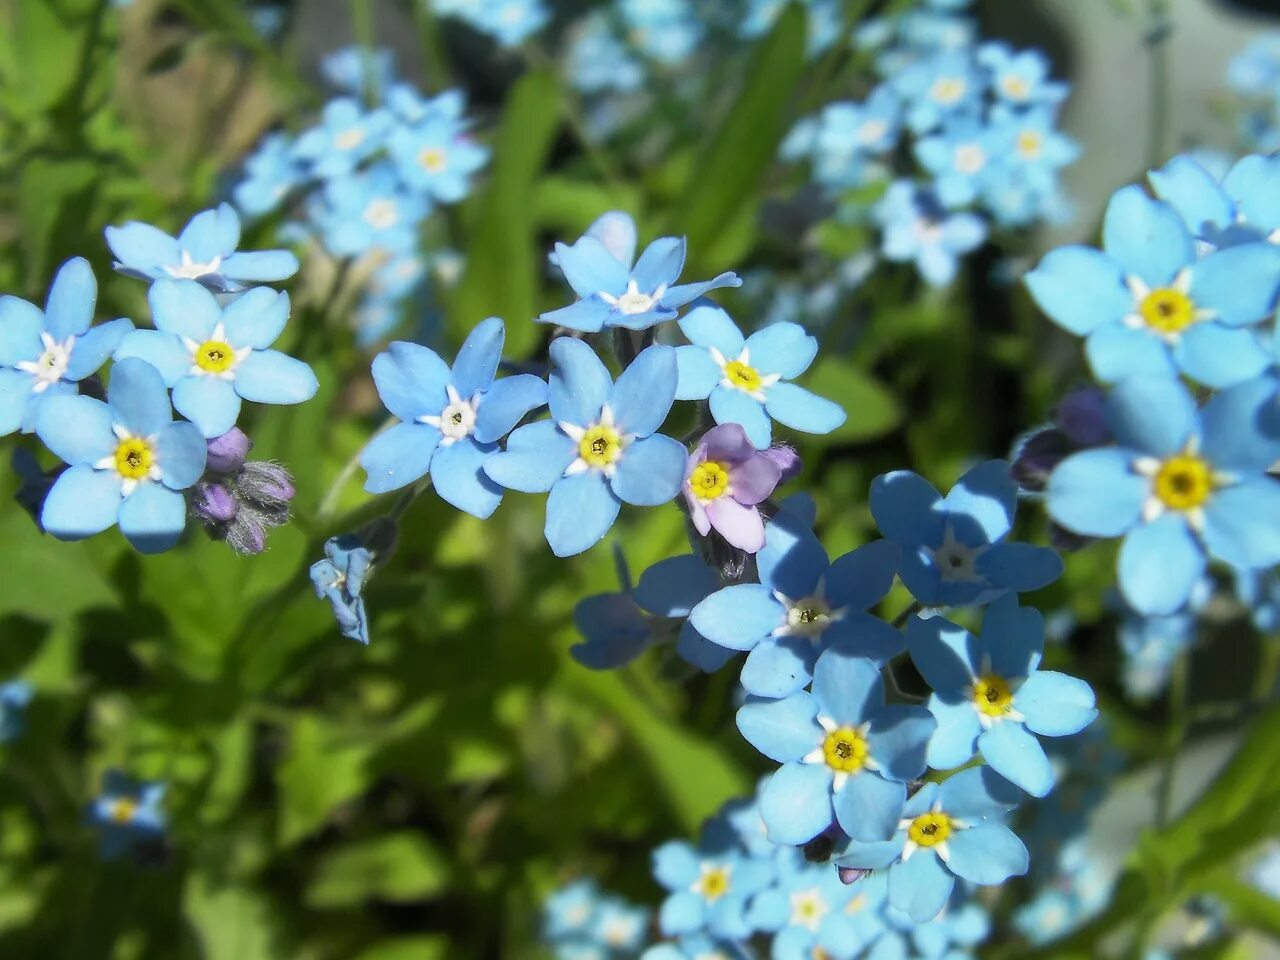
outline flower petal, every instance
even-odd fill
[[[942,911],[951,895],[955,882],[953,875],[944,867],[936,854],[930,849],[921,849],[907,861],[894,864],[889,870],[889,896],[891,905],[904,912],[916,923],[925,924],[932,920]]]
[[[1170,160],[1163,168],[1149,172],[1148,178],[1156,195],[1175,209],[1193,234],[1199,236],[1212,233],[1214,229],[1231,225],[1235,218],[1234,205],[1225,191],[1208,171],[1188,155],[1179,155]]]
[[[678,381],[675,398],[681,400],[700,400],[708,398],[719,382],[722,375],[721,369],[711,357],[707,349],[696,345],[682,345],[676,348],[677,357]]]
[[[814,670],[813,695],[817,702],[820,714],[830,718],[840,725],[857,726],[884,707],[884,689],[879,670],[870,660],[845,654],[836,650],[827,650],[818,659]]]
[[[203,211],[192,218],[177,238],[178,246],[185,252],[190,254],[192,260],[197,263],[205,263],[231,254],[238,245],[240,237],[240,220],[233,206],[223,202],[217,208]]]
[[[115,359],[119,361],[128,358],[136,358],[149,364],[158,371],[166,384],[171,387],[189,374],[193,364],[192,355],[177,335],[154,329],[142,329],[128,332],[121,340],[115,352]],[[76,358],[81,346],[78,342],[71,355]]]
[[[119,504],[119,526],[126,539],[140,552],[146,554],[161,553],[173,547],[180,539],[186,523],[186,501],[182,494],[159,483],[143,482]]]
[[[1027,729],[1044,736],[1068,736],[1080,732],[1098,716],[1093,690],[1083,680],[1053,671],[1035,671],[1015,693],[1014,708],[1024,716]]]
[[[855,610],[867,610],[885,596],[892,585],[901,557],[901,551],[897,544],[887,540],[876,540],[838,558],[831,563],[825,581],[827,598],[834,608],[851,608]]]
[[[970,545],[992,544],[1009,533],[1016,509],[1017,489],[1009,464],[1002,460],[989,460],[975,466],[965,473],[946,496],[944,503],[952,529],[959,540]]]
[[[548,497],[544,533],[553,553],[561,557],[571,556],[583,552],[601,540],[616,520],[621,505],[602,474],[595,470],[559,479],[552,488]]]
[[[710,393],[710,410],[715,421],[722,425],[736,423],[742,427],[753,444],[760,450],[769,447],[772,437],[771,422],[763,404],[739,389],[718,385]]]
[[[88,261],[81,257],[75,257],[63,264],[56,275],[50,290],[45,308],[46,328],[56,341],[64,342],[69,336],[82,336],[92,323],[97,294],[97,283]]]
[[[120,265],[147,275],[153,274],[165,265],[178,264],[181,258],[178,244],[175,239],[152,225],[134,221],[118,227],[108,226],[104,231],[107,245]]]
[[[1007,827],[1001,824],[990,823],[957,832],[949,841],[951,852],[950,868],[960,878],[981,885],[999,885],[1011,877],[1025,875],[1029,866],[1029,855],[1021,840]]]
[[[819,341],[798,324],[784,321],[780,321],[767,326],[748,337],[745,344],[750,353],[751,366],[763,375],[777,374],[783,379],[789,380],[799,376],[809,367],[817,353]]]
[[[929,699],[927,705],[936,720],[936,729],[929,743],[927,753],[927,763],[930,768],[938,770],[948,770],[957,768],[969,762],[975,754],[977,739],[982,731],[981,723],[973,704],[969,699],[944,698],[935,693]]]
[[[607,369],[592,349],[584,342],[575,338],[561,337],[553,341],[550,347],[550,355],[553,365],[549,386],[549,400],[552,416],[556,421],[585,427],[596,422],[604,405],[609,399],[613,384]]]
[[[502,498],[503,489],[483,472],[484,461],[497,450],[496,444],[481,444],[470,438],[465,438],[446,446],[439,446],[430,465],[433,486],[441,498],[458,509],[482,519],[488,518],[496,509]]]
[[[38,307],[16,296],[0,296],[0,366],[11,367],[22,361],[35,361],[44,350],[40,335],[45,326],[45,316]]]
[[[1089,335],[1085,346],[1090,368],[1098,379],[1105,383],[1116,383],[1132,377],[1174,377],[1174,368],[1169,348],[1164,341],[1147,328],[1135,329],[1122,324],[1106,324],[1097,328]]]
[[[737,359],[746,343],[743,336],[726,311],[717,306],[703,305],[695,308],[679,321],[679,328],[691,342],[701,347],[717,349],[726,359]]]
[[[386,351],[377,355],[372,363],[372,374],[380,397],[389,411],[408,423],[423,415],[438,415],[448,401],[446,387],[450,382],[451,372],[447,364],[433,351],[416,343],[398,341],[390,343]]]
[[[204,472],[207,455],[207,444],[200,431],[193,424],[181,422],[170,422],[162,427],[156,437],[156,460],[162,472],[162,482],[172,490],[182,490],[194,484]]]
[[[941,617],[922,618],[917,616],[910,619],[907,626],[906,641],[912,660],[926,681],[936,692],[948,696],[966,691],[980,666],[981,646],[976,638],[968,630]]]
[[[884,841],[893,836],[903,812],[906,790],[905,783],[886,780],[875,772],[863,770],[851,776],[845,784],[834,796],[834,811],[841,828],[854,840],[864,842]]]
[[[125,336],[133,330],[133,323],[124,317],[92,327],[75,341],[65,374],[66,380],[79,381],[97,372],[118,347]]]
[[[286,250],[236,252],[224,259],[218,272],[228,279],[244,283],[272,283],[285,280],[295,275],[300,267],[297,257],[291,252]]]
[[[264,287],[259,287],[243,292],[224,309],[221,319],[229,342],[236,347],[251,347],[258,350],[267,348],[279,337],[289,318],[291,305],[288,294]]]
[[[995,772],[1035,797],[1043,797],[1052,789],[1054,781],[1052,766],[1038,740],[1020,723],[1008,719],[996,723],[978,738],[978,748],[983,757]]]
[[[767,389],[765,408],[773,419],[786,426],[799,431],[816,434],[826,434],[840,427],[847,418],[844,410],[840,405],[812,393],[792,383],[780,382]]]
[[[1192,239],[1178,214],[1166,204],[1153,200],[1137,185],[1121,188],[1112,196],[1105,213],[1103,231],[1105,251],[1121,264],[1128,274],[1137,275],[1150,289],[1167,286],[1181,267],[1195,261],[1195,251]]]
[[[1037,305],[1053,321],[1071,333],[1084,336],[1101,326],[1118,323],[1133,307],[1133,299],[1124,282],[1124,273],[1117,262],[1099,250],[1082,246],[1068,246],[1054,250],[1046,256],[1035,269],[1026,274],[1024,281]]]
[[[616,296],[624,292],[628,281],[629,263],[624,263],[614,256],[603,242],[595,236],[587,235],[579,238],[572,246],[557,242],[554,249],[556,261],[566,280],[578,296],[585,299],[601,292]]]
[[[148,295],[153,321],[157,329],[201,342],[206,341],[222,318],[222,311],[213,294],[200,284],[191,280],[159,279],[151,286]]]
[[[1148,481],[1132,471],[1132,455],[1121,450],[1107,448],[1082,451],[1067,458],[1051,473],[1046,496],[1047,509],[1052,519],[1071,531],[1089,536],[1112,537],[1121,535],[1138,521],[1149,487]]]
[[[680,492],[688,453],[681,443],[663,435],[652,435],[629,444],[616,464],[617,469],[610,482],[613,491],[622,501],[639,506],[656,506],[672,500]]]
[[[546,382],[532,374],[521,374],[495,381],[485,392],[478,408],[474,434],[477,441],[484,443],[496,442],[511,431],[525,415],[547,404],[548,390]]]
[[[804,637],[764,637],[749,653],[742,667],[740,678],[743,688],[753,696],[772,699],[788,697],[802,690],[810,682],[816,655],[814,644]],[[807,748],[812,749],[814,743],[810,742]]]
[[[312,398],[318,390],[318,381],[311,367],[304,362],[277,350],[255,350],[242,360],[236,369],[235,389],[244,399],[254,402],[287,405],[302,403]]]
[[[419,479],[427,473],[441,437],[440,431],[434,427],[414,422],[400,422],[373,438],[360,455],[360,463],[367,473],[365,488],[370,493],[383,493],[402,488]]]
[[[1186,603],[1193,587],[1204,574],[1206,562],[1203,550],[1188,528],[1185,518],[1175,513],[1167,513],[1150,523],[1138,526],[1126,536],[1119,555],[1118,574],[1120,588],[1126,599],[1135,610],[1146,615],[1165,615],[1174,613]]]
[[[889,540],[909,546],[925,545],[934,546],[940,545],[944,538],[945,511],[942,497],[935,488],[917,474],[903,470],[880,475],[873,480],[870,492],[870,509],[880,530]]]
[[[1205,543],[1213,556],[1237,568],[1265,569],[1280,563],[1280,524],[1270,521],[1280,516],[1280,482],[1269,475],[1251,478],[1217,491],[1205,505]]]
[[[733,650],[749,650],[760,640],[771,633],[782,621],[784,610],[768,588],[758,584],[737,584],[722,588],[697,604],[690,613],[690,623],[708,640]]]
[[[631,271],[631,276],[641,293],[652,293],[662,286],[671,287],[679,277],[683,269],[686,253],[686,242],[684,238],[662,237],[649,244],[641,254]]]
[[[36,415],[35,432],[50,451],[69,464],[95,463],[114,452],[118,443],[112,429],[112,417],[107,405],[90,397],[63,395],[48,398],[40,404]]]
[[[468,398],[479,391],[488,389],[493,383],[501,358],[505,337],[505,328],[502,320],[496,317],[490,317],[480,323],[470,332],[459,350],[452,369],[452,383],[462,397]]]
[[[1277,290],[1280,286],[1280,248],[1266,242],[1242,244],[1213,252],[1196,263],[1192,269],[1192,281],[1189,294],[1196,306],[1215,310],[1217,322],[1232,327],[1253,324],[1263,319],[1274,309]]]
[[[815,720],[817,709],[815,701],[809,694],[801,692],[783,699],[749,700],[737,711],[737,725],[744,738],[763,755],[781,764],[799,760],[821,743],[824,735],[822,729]]]
[[[1203,322],[1194,325],[1183,334],[1174,348],[1174,357],[1179,368],[1187,375],[1205,385],[1219,389],[1230,387],[1254,378],[1265,372],[1272,364],[1272,357],[1263,347],[1255,331],[1251,329],[1230,328],[1215,322]]]
[[[484,468],[489,478],[507,488],[528,493],[546,493],[562,477],[577,455],[576,444],[550,420],[543,420],[520,427],[509,436],[505,452],[494,453],[485,461]]]
[[[113,471],[97,471],[85,463],[71,467],[60,475],[46,498],[41,513],[41,524],[48,533],[62,540],[77,540],[86,538],[107,529],[116,523],[121,503],[121,478]]]
[[[678,377],[678,372],[675,348],[655,343],[642,351],[620,375],[610,391],[608,401],[618,428],[623,434],[646,437],[655,432],[665,420],[673,404]]]
[[[176,383],[173,390],[173,403],[178,412],[196,425],[206,438],[220,437],[236,424],[241,407],[241,399],[231,382],[213,376],[185,376]]]
[[[760,796],[760,814],[767,828],[769,839],[778,844],[797,845],[805,843],[830,826],[833,821],[833,813],[831,792],[832,774],[824,764],[786,763],[765,784]]]

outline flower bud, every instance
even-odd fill
[[[229,432],[207,441],[207,452],[206,469],[211,472],[226,474],[235,473],[244,465],[252,443],[246,434],[237,427],[233,427]]]
[[[191,497],[191,510],[196,517],[206,524],[228,523],[234,519],[237,513],[236,499],[228,488],[220,483],[199,482],[195,487]]]

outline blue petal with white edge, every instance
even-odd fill
[[[621,504],[600,472],[592,470],[581,474],[562,478],[552,488],[548,496],[544,534],[554,554],[561,557],[571,556],[583,552],[601,540],[616,520]]]

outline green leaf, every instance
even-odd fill
[[[203,960],[271,960],[281,955],[273,944],[269,907],[262,897],[245,888],[237,886],[219,886],[203,874],[196,873],[187,880],[184,894],[185,912],[201,944]]]
[[[903,411],[899,401],[886,385],[845,358],[833,356],[821,359],[803,381],[804,387],[821,396],[840,404],[848,414],[845,423],[831,434],[805,439],[807,443],[865,442],[881,437],[897,428],[902,421]]]
[[[63,622],[93,607],[118,607],[115,592],[106,575],[104,566],[87,545],[62,543],[40,532],[26,513],[14,510],[0,521],[0,538],[21,560],[10,565],[5,573],[4,588],[0,593],[0,615],[19,614],[41,622]],[[119,536],[112,530],[105,537]]]
[[[527,353],[540,334],[533,321],[537,313],[537,293],[543,265],[543,252],[536,250],[533,192],[557,130],[560,107],[558,85],[551,73],[537,72],[526,74],[512,89],[493,146],[493,165],[487,189],[476,201],[477,213],[471,227],[464,274],[455,291],[448,322],[449,337],[458,344],[479,321],[494,315],[507,321],[507,354],[515,358]]]
[[[288,754],[277,770],[276,780],[280,796],[278,840],[283,847],[294,843],[323,826],[335,807],[360,795],[368,784],[366,762],[370,747],[340,744],[335,732],[324,720],[304,714],[290,728]]]
[[[354,960],[442,960],[449,955],[451,947],[449,940],[441,935],[399,938],[381,943],[359,954]]]
[[[713,245],[727,224],[742,223],[744,207],[754,212],[761,201],[764,176],[792,119],[787,109],[805,64],[805,11],[793,3],[782,13],[771,32],[760,42],[746,70],[744,86],[723,122],[711,133],[689,175],[680,202],[674,205],[672,229],[688,237],[692,274],[729,265],[732,261],[714,258],[738,252],[739,243],[726,245],[722,251],[713,251]]]
[[[425,899],[439,893],[447,884],[448,866],[441,854],[419,833],[402,832],[388,834],[366,841],[349,844],[327,855],[319,864],[304,897],[308,905],[319,909],[355,906],[372,899],[394,902],[408,902]]]

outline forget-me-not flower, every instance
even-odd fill
[[[746,918],[750,899],[770,882],[772,870],[769,864],[733,850],[723,850],[705,835],[698,848],[684,841],[671,841],[657,848],[652,857],[654,878],[669,892],[659,911],[659,925],[664,935],[675,936],[707,932],[713,936],[739,940],[749,936],[752,931]]]
[[[639,506],[655,506],[674,499],[683,483],[687,452],[683,444],[657,433],[674,402],[677,375],[675,348],[657,344],[644,349],[613,383],[606,367],[585,342],[562,336],[551,343],[550,419],[529,424],[512,433],[505,451],[488,459],[483,467],[490,478],[508,488],[531,493],[549,492],[544,533],[556,556],[579,554],[601,540],[616,520],[622,501]]]
[[[752,700],[737,711],[739,732],[759,751],[782,765],[765,786],[760,799],[760,812],[775,843],[802,845],[837,822],[849,837],[865,841],[882,841],[892,836],[901,818],[908,782],[924,773],[926,748],[937,724],[924,707],[903,704],[885,705],[884,687],[879,668],[870,660],[830,648],[820,656],[814,670],[812,693],[802,691],[780,700]]]
[[[326,178],[351,173],[365,160],[384,146],[387,135],[394,125],[394,119],[388,110],[379,108],[366,113],[355,98],[344,97],[329,101],[324,107],[320,124],[303,132],[294,143],[293,154],[306,168],[311,175]]]
[[[396,127],[388,139],[388,151],[401,178],[407,186],[421,191],[439,203],[454,203],[464,198],[470,190],[470,178],[488,162],[489,150],[476,143],[466,132],[466,125],[461,119],[433,111],[417,125]]]
[[[699,534],[706,537],[713,528],[731,545],[749,553],[756,553],[764,544],[766,526],[757,506],[770,496],[781,480],[782,472],[778,465],[766,452],[756,449],[738,423],[726,423],[713,428],[704,434],[689,457],[683,492],[692,523]]]
[[[176,239],[151,225],[135,221],[105,229],[106,241],[116,259],[115,268],[123,274],[145,280],[172,278],[195,280],[217,292],[233,292],[255,283],[280,281],[295,275],[299,266],[296,256],[288,250],[237,251],[240,239],[240,219],[234,207],[225,202],[216,208],[199,213],[186,225]]]
[[[264,287],[248,290],[225,307],[203,286],[190,280],[157,280],[148,295],[156,330],[134,330],[123,338],[114,356],[119,360],[136,356],[157,369],[173,392],[173,406],[201,429],[206,438],[220,437],[236,424],[243,400],[271,404],[296,404],[311,399],[319,387],[314,372],[306,363],[269,347],[281,335],[290,313],[289,295]]]
[[[27,681],[16,680],[0,684],[0,743],[10,742],[21,736],[26,727],[26,711],[35,691]]]
[[[1187,229],[1194,237],[1215,249],[1259,241],[1280,242],[1280,158],[1255,154],[1241,158],[1219,177],[1204,167],[1204,157],[1185,154],[1174,157],[1164,167],[1149,173],[1148,178],[1156,195],[1171,206],[1182,218]]]
[[[970,212],[947,213],[935,195],[910,181],[900,180],[893,182],[875,208],[874,214],[882,229],[881,252],[886,259],[896,262],[913,262],[924,280],[935,287],[950,284],[956,275],[959,257],[979,247],[987,237],[987,227],[981,218]]]
[[[991,72],[991,88],[1000,99],[1012,105],[1021,107],[1039,103],[1057,104],[1065,99],[1069,91],[1068,84],[1049,80],[1050,65],[1047,57],[1040,50],[1026,50],[1016,51],[1002,42],[987,42],[978,49],[977,62]]]
[[[398,253],[406,253],[414,249],[419,241],[418,228],[430,209],[430,203],[423,195],[406,190],[389,165],[379,164],[364,171],[333,178],[326,182],[308,210],[312,221],[320,230],[326,250],[338,257],[357,256],[375,248]]]
[[[199,480],[206,463],[206,444],[198,429],[190,423],[173,421],[168,392],[158,371],[140,359],[125,359],[114,364],[105,403],[89,397],[61,395],[49,398],[40,407],[34,428],[46,447],[68,464],[49,492],[41,512],[43,529],[62,540],[80,540],[116,525],[135,548],[144,553],[164,552],[177,542],[186,524],[187,504],[181,492]]]
[[[326,558],[311,565],[309,575],[318,598],[329,600],[342,635],[366,645],[369,643],[368,621],[362,589],[373,562],[373,554],[356,535],[347,534],[327,540],[324,547]]]
[[[1046,496],[1050,517],[1070,531],[1092,537],[1124,537],[1117,574],[1122,593],[1133,608],[1143,614],[1172,614],[1182,607],[1205,572],[1208,555],[1236,568],[1267,568],[1280,562],[1280,526],[1261,519],[1280,516],[1280,481],[1265,472],[1280,456],[1280,412],[1273,380],[1254,380],[1218,393],[1200,411],[1186,388],[1177,380],[1137,378],[1118,385],[1110,395],[1112,426],[1118,446],[1081,451],[1062,462],[1051,475]]]
[[[457,508],[482,519],[490,516],[501,502],[502,489],[481,470],[486,460],[497,452],[497,443],[529,412],[547,403],[547,384],[539,378],[528,374],[495,380],[505,339],[505,326],[500,318],[487,318],[468,334],[451,369],[434,351],[415,343],[395,341],[373,361],[373,377],[383,403],[400,422],[372,439],[359,458],[368,475],[365,487],[371,493],[383,493],[404,487],[430,472],[433,486],[441,498]]]
[[[768,447],[772,437],[771,418],[786,426],[809,433],[826,434],[844,424],[847,415],[839,405],[789,382],[807,369],[816,355],[819,343],[800,326],[789,322],[774,323],[744,338],[728,314],[717,306],[699,306],[679,321],[680,329],[693,343],[676,348],[679,365],[678,400],[708,400],[713,418],[720,424],[739,423],[757,448]]]
[[[91,803],[87,812],[88,821],[100,830],[100,853],[103,859],[115,859],[139,844],[158,839],[164,835],[167,819],[161,806],[166,792],[166,784],[158,782],[136,782],[114,768],[104,773],[100,794]]]
[[[633,261],[636,242],[635,222],[625,213],[614,211],[600,217],[572,246],[557,242],[553,260],[580,299],[572,305],[542,314],[538,320],[585,332],[597,332],[606,326],[641,330],[676,317],[678,308],[717,288],[741,286],[741,280],[734,272],[725,272],[710,281],[676,285],[685,263],[686,239],[667,236],[654,241]]]
[[[291,138],[282,133],[273,133],[264,138],[253,153],[244,160],[244,178],[233,188],[232,197],[237,207],[245,214],[252,217],[265,215],[277,209],[289,192],[302,183],[304,177],[295,157]]]
[[[75,257],[62,265],[54,279],[43,311],[29,302],[12,296],[0,296],[0,437],[21,429],[29,434],[33,429],[40,402],[55,395],[74,395],[79,381],[95,373],[112,353],[123,336],[134,327],[130,320],[121,318],[91,328],[97,291],[96,281],[87,260]]]

